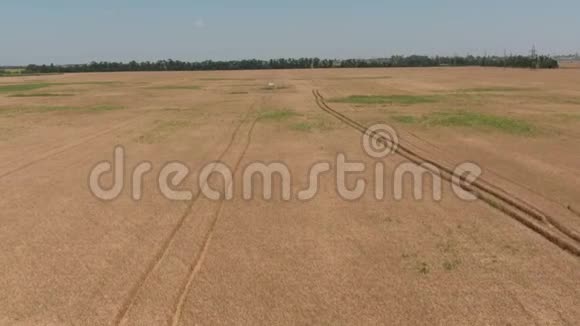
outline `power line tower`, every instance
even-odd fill
[[[532,68],[533,69],[537,69],[539,64],[538,59],[537,51],[535,46],[534,44],[531,50]]]
[[[504,68],[508,67],[507,66],[507,51],[504,47],[503,56],[503,60]]]

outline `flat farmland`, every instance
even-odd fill
[[[417,68],[409,69],[341,69],[214,72],[162,72],[75,74],[0,78],[0,325],[365,324],[574,325],[580,321],[580,77],[575,69],[537,70],[486,68]],[[357,126],[367,126],[388,125],[398,146],[390,155],[372,157]],[[277,163],[289,172],[272,177],[272,195],[267,200],[267,178],[244,177],[252,165]],[[409,173],[398,180],[399,170],[422,164],[441,172],[440,198],[434,195],[437,176],[426,175],[420,188]],[[468,184],[444,171],[468,163],[481,169],[480,180]],[[105,161],[116,173],[102,173],[97,188],[112,191],[121,183],[115,198],[100,198],[91,175]],[[340,156],[363,166],[365,170],[340,177]],[[348,198],[340,188],[353,191],[362,179],[367,187],[355,198]],[[326,162],[329,168],[313,178],[312,166]],[[219,177],[217,161],[230,171],[233,179]],[[187,167],[187,173],[165,170],[172,164]],[[475,197],[468,201],[457,195],[457,187]],[[210,199],[208,187],[223,195]],[[378,148],[390,144],[376,137]],[[122,161],[114,161],[116,151],[122,153]]]

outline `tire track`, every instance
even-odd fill
[[[488,185],[493,185],[493,188],[500,188],[480,178],[468,186],[461,183],[453,179],[454,172],[450,169],[433,160],[424,157],[410,150],[402,144],[398,144],[397,154],[418,165],[428,163],[440,170],[438,171],[429,170],[439,174],[444,179],[454,184],[471,193],[486,203],[518,221],[545,238],[562,249],[576,256],[580,257],[580,236],[575,231],[568,228],[548,214],[527,203],[521,199],[504,191],[499,192]],[[318,90],[312,90],[317,104],[322,110],[340,120],[346,124],[364,134],[368,134],[381,142],[385,145],[390,145],[391,141],[377,133],[369,130],[361,124],[338,112],[326,104],[323,97]]]
[[[163,260],[166,256],[170,248],[173,243],[178,232],[184,224],[187,218],[193,210],[195,204],[201,195],[201,191],[198,191],[193,199],[188,204],[185,211],[180,217],[177,224],[175,226],[164,241],[161,247],[148,266],[145,272],[140,278],[133,288],[129,292],[129,294],[125,302],[123,303],[114,320],[114,325],[124,325],[127,321],[126,317],[128,312],[134,304],[143,286],[148,280],[152,273],[157,270]],[[255,105],[252,106],[245,116],[236,127],[233,132],[227,146],[220,154],[217,159],[219,162],[230,151],[237,137],[236,137],[241,128],[247,121]]]
[[[573,213],[579,217],[580,217],[580,211],[576,210],[573,206],[569,204],[569,205],[566,206],[566,207],[569,211]]]
[[[205,260],[213,235],[216,226],[220,218],[224,208],[225,200],[220,201],[219,207],[211,224],[209,230],[204,239],[202,250],[196,258],[192,268],[188,276],[187,281],[181,289],[178,302],[175,307],[171,320],[171,326],[178,326],[181,318],[183,308],[187,295],[190,291],[193,283]],[[248,132],[246,144],[236,163],[232,172],[234,176],[238,170],[241,163],[245,156],[252,141],[252,134],[258,119],[256,118],[253,122]],[[231,183],[225,186],[226,189]]]
[[[85,144],[102,136],[109,134],[135,122],[135,121],[142,117],[137,117],[119,124],[112,128],[109,128],[83,138],[79,141],[74,143],[58,147],[52,150],[48,151],[34,159],[31,160],[24,164],[0,174],[0,179],[4,178],[8,176],[23,170],[33,165],[54,157],[64,153]],[[11,164],[12,163],[2,166],[4,167]]]
[[[484,179],[480,178],[479,177],[478,182],[487,187],[493,188],[497,192],[501,193],[517,203],[517,204],[525,207],[537,215],[533,216],[538,222],[546,223],[549,217],[546,217],[542,210],[536,206],[520,198],[514,196],[508,191]],[[564,207],[565,206],[540,194],[519,183],[513,181],[506,177],[504,177],[490,169],[486,168],[485,172],[490,173],[502,180],[517,186],[530,192],[549,202],[558,206]],[[408,145],[412,146],[428,155],[428,151],[410,142]],[[578,241],[578,235],[571,229],[568,236]],[[449,161],[438,159],[441,165],[454,166]],[[425,141],[422,138],[415,136],[417,139]],[[446,153],[445,151],[439,150],[440,153]]]
[[[530,187],[505,176],[498,172],[491,169],[488,166],[485,171],[490,174],[508,183],[512,184],[525,190],[537,196],[542,199],[555,205],[566,209],[579,216],[580,216],[580,213],[576,212],[570,208],[570,205],[566,205],[549,197]],[[420,141],[427,144],[432,147],[436,149],[441,153],[450,155],[449,151],[446,151],[425,139],[415,134],[408,131],[404,131]],[[509,192],[499,187],[484,180],[481,180],[487,185],[494,188],[498,191],[500,191],[507,195],[511,195]],[[540,210],[528,202],[520,201],[520,203],[527,206],[531,209]],[[417,148],[421,150],[426,151],[425,149],[421,149],[418,145],[414,145]],[[409,144],[413,145],[411,141]]]
[[[542,210],[526,201],[517,197],[511,195],[511,193],[494,184],[487,181],[481,178],[477,180],[487,187],[492,188],[497,192],[500,192],[515,202],[514,205],[522,206],[528,210],[533,211],[533,217],[540,222],[545,223],[550,218],[545,216]],[[431,153],[412,142],[407,142],[407,144],[402,146],[408,151],[412,153],[419,158],[440,168],[444,167],[448,171],[450,175],[453,175],[452,169],[448,168],[448,166],[455,166],[447,161],[439,157],[437,163],[425,159]],[[577,241],[580,241],[580,235],[573,230],[566,228],[566,230],[560,232],[565,232],[569,237],[573,238]],[[446,153],[442,149],[412,133],[404,131],[413,137],[428,144],[437,149],[442,153]],[[343,114],[341,114],[330,108],[333,111],[348,119],[350,119]],[[366,130],[366,127],[365,127],[353,120],[357,124]],[[324,102],[322,95],[318,92],[323,102]],[[486,172],[494,172],[486,168]],[[414,150],[407,147],[412,147],[416,149]],[[423,155],[418,154],[423,151]],[[554,221],[554,225],[559,222]],[[328,107],[326,103],[323,104]],[[512,182],[512,183],[517,185],[516,183]],[[549,201],[551,200],[543,198]],[[563,206],[560,203],[559,206]]]
[[[437,161],[444,166],[451,167],[456,165],[440,157],[444,157],[450,153],[444,149],[425,139],[407,130],[399,130],[410,135],[406,138],[414,138],[423,143],[429,145],[428,147],[436,149],[433,153],[428,150],[411,141],[407,141],[406,146],[414,148],[413,152],[417,154],[423,153],[423,157],[437,157]],[[526,190],[544,200],[562,208],[567,209],[563,204],[549,198],[532,189],[501,175],[487,166],[484,172],[489,173],[502,180]],[[520,205],[526,206],[527,208],[536,212],[538,216],[543,215],[542,210],[536,206],[519,198],[513,198]],[[479,180],[486,186],[493,188],[494,190],[502,193],[507,196],[511,196],[511,193],[492,183],[480,178]],[[572,232],[571,237],[578,238],[578,233]],[[541,222],[545,222],[545,218],[541,218]],[[438,154],[444,154],[442,155],[436,155]]]

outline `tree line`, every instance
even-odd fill
[[[88,64],[62,65],[29,65],[25,68],[24,73],[63,73],[96,72],[153,71],[195,71],[283,69],[332,68],[400,67],[428,67],[451,66],[478,66],[543,69],[549,69],[558,68],[558,60],[545,56],[524,56],[520,55],[503,57],[497,56],[455,56],[451,57],[439,56],[434,57],[415,55],[409,56],[393,56],[389,58],[369,59],[348,59],[344,60],[312,58],[258,60],[258,59],[243,60],[190,62],[175,60],[161,60],[153,62],[149,61],[141,62],[132,61],[127,63],[119,62],[92,62]]]

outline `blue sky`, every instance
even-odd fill
[[[127,61],[134,59],[139,61],[171,58],[185,60],[263,58],[314,56],[334,58],[357,57],[381,57],[396,54],[503,54],[504,48],[509,53],[527,53],[534,43],[541,53],[574,53],[580,51],[580,0],[483,0],[393,0],[389,1],[295,0],[285,4],[278,1],[249,0],[245,1],[125,0],[0,0],[0,65],[15,65],[33,63],[78,63],[103,60]]]

